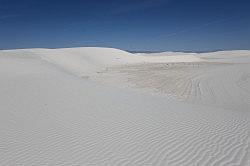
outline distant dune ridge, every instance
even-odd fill
[[[15,50],[1,51],[6,55],[19,55],[35,57],[39,57],[47,61],[57,65],[73,73],[78,75],[83,74],[92,74],[106,67],[108,67],[126,64],[155,63],[174,62],[190,62],[201,61],[201,59],[192,55],[165,56],[159,57],[155,57],[154,55],[150,56],[140,56],[140,54],[134,54],[123,51],[118,49],[110,48],[87,47],[79,48],[52,49],[25,49]]]
[[[210,53],[182,53],[174,52],[152,53],[130,53],[121,50],[110,48],[84,47],[80,48],[0,50],[0,165],[22,166],[33,165],[98,165],[116,166],[120,165],[137,166],[142,165],[163,166],[236,166],[250,166],[250,51],[246,50],[230,51],[222,51]]]

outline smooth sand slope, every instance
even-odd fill
[[[101,165],[114,166],[123,165],[134,166],[157,165],[168,166],[211,166],[233,165],[246,166],[250,165],[250,134],[249,91],[249,64],[210,62],[209,58],[201,58],[196,55],[180,58],[186,55],[174,55],[169,59],[169,55],[157,56],[134,55],[123,51],[107,48],[76,48],[72,49],[39,49],[4,51],[0,51],[0,166],[55,165]],[[235,109],[228,101],[233,94],[237,96],[245,97],[244,106],[241,100],[234,100],[239,107]],[[152,89],[158,89],[160,82],[164,85],[159,95],[150,95]],[[175,98],[183,98],[186,102],[170,99],[164,95],[171,95]],[[198,86],[203,88],[202,93],[194,93]],[[211,93],[221,95],[210,102],[214,96],[207,95]],[[186,93],[188,97],[181,97],[180,93]],[[132,88],[119,88],[128,85]],[[207,92],[204,90],[208,83]],[[141,93],[141,89],[147,93]],[[221,97],[227,97],[224,101]],[[134,92],[133,88],[139,90]],[[198,80],[200,84],[196,85]]]

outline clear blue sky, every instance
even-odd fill
[[[41,47],[51,48],[64,47],[90,46],[113,47],[128,50],[155,51],[171,50],[174,51],[208,51],[220,49],[226,50],[239,49],[250,49],[250,0],[0,0],[0,49],[26,48]]]

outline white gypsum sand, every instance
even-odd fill
[[[161,63],[129,65],[124,66],[112,67],[98,74],[95,79],[101,81],[111,84],[119,85],[123,85],[123,87],[133,87],[159,94],[167,95],[182,101],[204,105],[242,111],[249,111],[250,105],[250,63],[239,64],[210,62],[192,62],[190,63]]]
[[[110,67],[96,76],[95,79],[100,81],[117,85],[122,85],[126,87],[134,87],[155,93],[169,96],[185,102],[211,106],[212,107],[216,107],[234,110],[245,111],[249,111],[250,107],[250,51],[220,51],[222,52],[206,53],[199,54],[171,52],[147,54],[137,54],[139,55],[148,57],[154,55],[156,59],[159,57],[169,59],[169,62],[138,64],[130,64]],[[174,62],[174,57],[184,60]],[[194,56],[195,56],[201,60],[192,61]],[[172,61],[168,58],[172,56]]]
[[[248,51],[244,51],[244,63],[236,57],[237,53],[227,52],[231,59],[219,53],[201,54],[152,55],[132,54],[119,50],[108,48],[72,48],[70,49],[35,49],[4,51],[0,51],[0,165],[26,165],[127,165],[131,166],[146,165],[190,166],[197,165],[201,166],[206,165],[216,166],[225,165],[233,165],[248,166],[250,162],[250,129],[249,96],[250,84],[249,55]],[[149,93],[141,93],[129,88],[118,88],[130,84],[138,90],[142,89]],[[169,99],[165,94],[173,96],[185,102]],[[160,95],[150,95],[152,90],[160,93]]]

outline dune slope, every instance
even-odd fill
[[[156,63],[180,62],[184,62],[203,61],[199,58],[191,55],[183,56],[163,56],[159,57],[151,56],[145,56],[137,54],[133,54],[120,50],[112,48],[85,47],[81,47],[79,48],[74,48],[52,49],[25,49],[15,50],[1,51],[0,55],[11,56],[20,56],[25,57],[40,58],[57,66],[63,69],[68,72],[69,72],[78,76],[86,76],[86,75],[90,76],[96,73],[106,69],[108,67],[130,64]]]
[[[233,165],[248,166],[250,162],[250,125],[249,112],[203,106],[175,101],[162,96],[155,96],[148,94],[143,94],[132,91],[101,84],[90,79],[83,79],[76,74],[84,68],[81,64],[86,62],[80,62],[73,68],[75,62],[85,58],[70,50],[68,55],[74,57],[63,56],[65,50],[52,50],[50,55],[50,50],[36,49],[30,50],[0,51],[0,165],[22,166],[31,165],[104,165],[111,166],[126,165],[130,166],[149,165],[156,166],[165,165],[172,166],[176,165],[189,166],[197,165],[202,166],[212,166]],[[130,56],[124,64],[120,64],[119,59],[113,59],[112,65],[131,65]],[[93,69],[87,65],[86,70],[88,74],[98,72],[99,67]],[[146,60],[139,60],[132,63],[143,65]],[[100,59],[100,66],[111,66]],[[75,61],[61,60],[65,58],[76,58]],[[242,86],[248,89],[248,82]],[[130,55],[119,50],[118,53]],[[87,74],[83,70],[80,74]],[[93,65],[97,63],[94,59]],[[114,54],[117,50],[112,50]],[[150,68],[145,71],[150,72]]]
[[[125,87],[132,87],[137,89],[141,89],[146,92],[161,94],[169,96],[185,102],[198,104],[240,111],[245,111],[249,112],[250,106],[250,51],[226,51],[224,52],[219,52],[199,54],[194,55],[202,60],[198,61],[175,62],[173,61],[158,63],[134,64],[130,64],[112,67],[98,74],[95,79],[104,82]],[[166,56],[172,54],[167,52],[168,53],[152,54],[157,58]],[[174,57],[178,55],[180,53],[173,53]],[[186,58],[192,59],[188,53]],[[182,58],[184,53],[182,53],[178,58]]]

